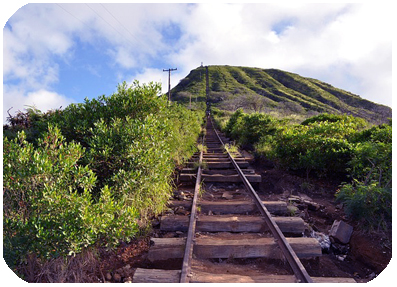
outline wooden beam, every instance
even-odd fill
[[[203,175],[233,175],[237,174],[236,170],[232,169],[226,169],[220,170],[214,169],[216,170],[205,170],[203,171]],[[244,169],[242,170],[245,175],[251,175],[255,174],[255,170],[251,169]]]
[[[242,239],[240,240],[215,240],[211,238],[197,238],[194,252],[198,258],[255,258],[262,257],[276,259],[282,259],[282,254],[273,238]],[[321,248],[319,242],[313,238],[288,238],[286,239],[299,258],[309,258],[321,256],[322,254]]]
[[[200,271],[193,271],[193,275],[190,282],[193,283],[296,283],[296,279],[294,275],[261,275],[247,276],[236,274],[213,274]]]
[[[210,211],[214,213],[221,214],[247,214],[258,211],[256,206],[253,202],[249,201],[234,201],[230,200],[220,201],[213,201],[201,200],[199,203],[202,213],[207,213]],[[276,201],[263,201],[263,203],[269,211],[273,214],[281,215],[286,214],[288,211],[286,202]],[[191,206],[191,201],[182,201],[172,200],[168,202],[168,207],[174,207],[181,206],[187,209]]]
[[[132,282],[135,283],[179,283],[180,276],[181,272],[180,270],[171,270],[151,269],[137,268],[134,274]]]
[[[296,283],[296,279],[294,275],[254,275],[250,276],[237,274],[214,274],[200,271],[192,269],[192,276],[190,280],[191,283]],[[179,283],[180,270],[171,270],[151,269],[137,268],[133,277],[133,283]],[[357,283],[353,278],[333,277],[311,277],[314,283]]]
[[[210,216],[204,215],[200,215],[197,220],[197,230],[203,232],[262,232],[268,230],[267,224],[265,222],[260,216],[247,216],[241,215],[237,216],[229,215],[214,215]],[[280,228],[282,232],[294,234],[302,234],[305,229],[305,225],[303,219],[299,217],[274,217],[274,219]],[[166,231],[187,231],[189,219],[187,216],[174,215],[170,216],[163,216],[161,219],[160,229]]]
[[[204,174],[203,173],[202,178],[205,182],[231,182],[229,183],[243,182],[238,174],[232,175],[212,175]],[[192,181],[196,179],[196,174],[180,174],[179,179],[180,181],[185,182]],[[249,181],[253,183],[257,183],[261,182],[261,175],[253,174],[247,174],[246,177]]]
[[[243,239],[236,240],[232,239],[227,240],[223,239],[210,238],[196,238],[193,253],[199,258],[256,258],[261,257],[275,259],[282,259],[282,254],[273,238],[265,238]],[[183,258],[185,238],[151,238],[153,244],[149,250],[148,259],[153,262],[155,261],[179,258]],[[321,248],[319,242],[313,238],[287,238],[287,240],[299,258],[309,258],[321,256]]]
[[[194,270],[193,275],[190,281],[192,283],[297,283],[295,275],[256,275],[250,276],[235,274],[213,274],[200,271]],[[357,283],[353,278],[333,277],[311,277],[314,283]]]

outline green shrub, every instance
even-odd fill
[[[96,177],[88,167],[77,164],[85,151],[79,144],[66,142],[58,129],[50,126],[49,131],[43,137],[38,139],[38,148],[34,147],[32,143],[27,142],[24,132],[19,133],[17,138],[11,141],[6,138],[3,139],[4,158],[3,163],[4,168],[3,179],[4,188],[3,201],[3,234],[5,259],[10,266],[14,266],[20,263],[28,254],[33,253],[42,258],[62,256],[79,252],[85,247],[92,245],[100,239],[106,242],[108,246],[114,246],[120,240],[129,240],[137,231],[136,219],[138,214],[134,208],[127,205],[122,200],[115,202],[112,197],[111,189],[106,187],[101,190],[98,201],[93,202],[90,192],[94,188]]]
[[[391,228],[392,210],[392,189],[387,187],[388,188],[381,187],[376,180],[366,184],[358,181],[353,182],[355,183],[343,185],[336,195],[337,201],[343,202],[345,213],[353,219],[361,222],[360,227],[365,230],[381,229],[385,230]]]
[[[350,122],[352,123],[359,128],[364,128],[367,124],[366,120],[361,118],[345,115],[340,115],[324,113],[324,114],[317,115],[309,118],[305,120],[300,124],[303,125],[308,125],[314,123],[324,122],[335,123],[341,121],[346,122]]]
[[[243,111],[240,107],[240,109],[236,110],[231,116],[227,123],[225,129],[225,131],[228,137],[233,136],[232,133],[234,127],[237,123],[244,115]]]
[[[307,125],[292,126],[286,129],[278,135],[275,142],[274,153],[275,160],[284,167],[298,170],[301,169],[305,170],[308,177],[311,170],[315,170],[318,175],[326,175],[338,173],[344,173],[348,163],[351,159],[353,154],[353,145],[346,139],[348,135],[355,132],[357,127],[354,123],[350,121],[324,122],[320,121],[311,123]]]
[[[367,229],[381,228],[386,229],[390,227],[391,221],[392,189],[391,190],[392,176],[392,126],[383,124],[385,125],[376,126],[352,135],[351,140],[354,144],[353,155],[351,160],[349,161],[347,170],[352,178],[352,182],[343,184],[340,190],[336,195],[336,199],[344,204],[346,213],[353,218],[364,222],[363,227]]]
[[[226,127],[226,131],[232,138],[236,140],[238,144],[242,146],[247,148],[251,148],[264,137],[270,137],[275,135],[280,129],[281,125],[285,123],[285,121],[281,121],[274,118],[267,114],[259,113],[245,114],[239,109],[232,115]]]
[[[168,106],[167,102],[159,96],[160,86],[156,84],[142,85],[136,82],[130,87],[125,84],[118,86],[118,92],[109,97],[102,96],[97,99],[90,100],[86,99],[84,103],[71,105],[62,111],[58,111],[47,116],[40,115],[33,120],[40,121],[40,129],[36,129],[38,136],[29,143],[24,132],[20,132],[12,139],[4,136],[4,171],[3,175],[4,189],[4,241],[6,261],[11,265],[17,265],[31,253],[43,258],[62,256],[79,252],[84,248],[96,244],[111,247],[116,246],[121,241],[129,241],[139,230],[137,221],[144,223],[149,215],[162,211],[171,192],[174,167],[190,157],[196,150],[196,142],[201,129],[200,124],[205,113],[201,111],[192,111],[175,104]],[[49,127],[44,133],[44,127]]]

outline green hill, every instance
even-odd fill
[[[392,117],[392,111],[390,107],[373,103],[349,92],[336,88],[319,80],[303,77],[297,74],[275,69],[265,69],[246,67],[224,66],[208,66],[208,83],[209,95],[208,100],[211,105],[223,110],[233,111],[241,107],[248,112],[252,111],[268,113],[278,117],[292,117],[300,120],[321,113],[347,114],[364,118],[370,122],[376,124],[385,122]],[[187,105],[191,102],[191,107],[204,108],[207,100],[206,93],[206,67],[198,67],[190,72],[188,76],[181,80],[177,86],[171,91],[173,101],[177,101]]]

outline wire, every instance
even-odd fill
[[[74,15],[59,4],[58,3],[54,3],[58,6],[73,17],[84,25],[85,25],[85,23]]]
[[[132,47],[136,46],[129,40],[119,31],[112,25],[107,21],[92,8],[86,3],[84,4],[89,8],[99,17],[112,28],[124,38],[128,43],[132,45]]]
[[[129,31],[115,16],[101,3],[99,4],[116,20],[130,35],[137,41],[141,43],[143,43]],[[146,45],[145,43],[142,44]]]

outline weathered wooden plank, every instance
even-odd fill
[[[228,156],[227,155],[215,154],[206,154],[208,155],[204,155],[203,158],[204,160],[209,159],[217,159],[228,158]]]
[[[192,283],[295,283],[296,279],[294,275],[260,275],[248,276],[236,274],[214,274],[198,271],[193,270],[192,275],[193,275],[190,281]]]
[[[233,168],[233,166],[231,162],[220,162],[210,161],[206,161],[206,165],[209,169],[220,168]],[[238,164],[240,168],[247,168],[249,165],[249,163],[247,162],[239,162]]]
[[[214,170],[209,170],[207,169],[203,171],[204,176],[205,175],[233,175],[237,174],[237,171],[233,169]],[[255,174],[255,170],[253,169],[242,169],[243,173],[246,175],[250,175]]]
[[[240,240],[231,239],[225,240],[210,238],[196,238],[193,253],[199,258],[255,258],[262,257],[276,259],[282,259],[282,254],[273,238],[238,239]],[[185,238],[152,238],[153,245],[149,249],[148,258],[151,262],[176,258],[182,258],[184,250]],[[321,248],[318,241],[313,238],[287,238],[287,240],[299,258],[308,258],[321,256]]]
[[[211,238],[197,238],[194,252],[198,258],[252,258],[263,257],[277,259],[282,259],[282,254],[273,238],[241,239],[243,240],[215,240]],[[318,241],[313,238],[288,238],[286,239],[299,258],[308,258],[321,256],[321,248]]]
[[[207,182],[242,182],[242,181],[239,175],[224,175],[226,176],[218,175],[204,175],[203,173],[203,180]],[[258,183],[262,181],[261,175],[251,174],[247,174],[246,177],[250,183]]]
[[[132,282],[135,283],[179,283],[180,275],[181,271],[179,270],[169,270],[155,269],[151,269],[137,268],[134,274]]]
[[[158,261],[176,258],[183,258],[185,247],[185,238],[152,238],[150,242],[154,244],[149,248],[148,256],[148,260],[153,262]]]
[[[207,170],[203,170],[203,174],[208,175],[236,175],[237,173],[238,172],[233,169],[219,169],[221,170],[214,169],[216,170],[209,169],[205,169]],[[192,174],[197,172],[197,167],[186,167],[182,169],[181,173],[184,174]],[[247,175],[254,174],[255,174],[255,170],[253,169],[242,169],[243,173]]]
[[[294,275],[254,275],[250,276],[237,274],[214,274],[196,270],[193,269],[190,283],[296,283],[296,279]],[[133,283],[179,283],[180,270],[173,270],[151,269],[137,268],[132,279]],[[314,283],[357,283],[353,278],[333,277],[311,277]]]
[[[295,275],[256,275],[250,276],[234,274],[214,274],[200,271],[196,270],[193,270],[193,275],[190,281],[192,283],[297,283]],[[353,278],[333,277],[311,277],[314,283],[357,283]]]
[[[357,283],[354,278],[338,277],[311,277],[314,283]]]
[[[247,201],[234,201],[230,200],[226,201],[213,201],[201,200],[199,204],[201,209],[201,212],[206,213],[210,211],[214,213],[221,214],[245,214],[255,212],[257,211],[257,207],[253,202]],[[263,201],[263,203],[270,212],[277,215],[286,214],[288,211],[286,203],[281,201]],[[191,202],[187,201],[180,201],[172,200],[167,203],[169,207],[183,206],[185,209],[191,207]]]
[[[207,182],[228,182],[232,183],[239,182],[243,182],[238,174],[234,175],[214,175],[202,174],[202,179]],[[188,173],[190,174],[180,174],[179,178],[181,182],[185,182],[192,181],[196,179],[196,174],[192,174]],[[251,174],[247,174],[246,176],[248,180],[252,183],[256,183],[261,182],[261,175]]]
[[[261,232],[267,230],[267,225],[263,219],[263,218],[256,216],[246,216],[242,215],[238,216],[224,215],[214,215],[210,216],[204,215],[200,215],[197,220],[197,230],[203,232]],[[273,217],[282,232],[289,233],[300,234],[304,232],[305,226],[303,219],[299,217]],[[186,231],[188,228],[188,222],[189,220],[187,216],[174,215],[170,216],[163,216],[161,219],[160,229],[166,231]]]

